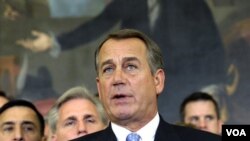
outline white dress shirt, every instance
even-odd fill
[[[136,132],[136,133],[140,135],[141,139],[141,141],[154,141],[156,131],[160,121],[159,114],[157,113],[153,119],[147,124]],[[131,133],[131,131],[112,122],[111,121],[111,126],[114,133],[117,139],[117,141],[126,141],[126,139],[127,135]]]

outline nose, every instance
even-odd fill
[[[124,73],[121,68],[117,68],[114,74],[114,78],[113,76],[114,81],[114,85],[118,85],[123,83],[124,77]]]
[[[207,126],[206,121],[204,119],[200,119],[198,124],[198,128],[204,130],[205,130]]]
[[[14,140],[15,141],[24,141],[22,129],[20,128],[16,128],[15,133],[14,137],[15,135]]]
[[[78,134],[77,132],[78,136],[82,136],[87,134],[88,133],[87,130],[86,124],[83,122],[81,122],[78,126]]]

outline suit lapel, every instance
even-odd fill
[[[100,140],[107,139],[110,141],[117,141],[117,139],[111,127],[111,124],[109,124],[109,125],[106,129],[102,130],[105,132],[103,132],[103,136],[100,136]]]
[[[164,141],[168,140],[170,141],[172,140],[179,141],[181,140],[179,136],[176,134],[176,130],[175,132],[171,125],[164,121],[162,117],[160,115],[160,122],[155,135],[155,141]]]

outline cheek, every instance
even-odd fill
[[[91,126],[86,129],[88,129],[88,133],[92,133],[97,131],[101,128],[97,126]]]
[[[110,85],[109,86],[110,83],[109,82],[104,80],[100,80],[98,83],[98,90],[101,91],[102,94],[104,94],[108,89]]]
[[[185,118],[184,121],[186,123],[191,123],[191,121]],[[193,122],[192,124],[194,124]]]
[[[28,140],[36,141],[40,140],[41,137],[38,135],[24,135],[24,137],[25,141],[30,141]]]
[[[153,92],[151,91],[155,91],[155,85],[153,79],[152,81],[152,77],[147,76],[145,77],[138,77],[138,78],[131,81],[130,81],[132,86],[136,91],[140,89],[140,91],[144,93],[144,94],[151,93]],[[141,86],[144,85],[143,87]]]
[[[212,122],[214,123],[211,123],[210,127],[213,128],[217,128],[218,127],[218,123],[216,122]]]
[[[107,84],[101,84],[100,86],[99,84],[99,89],[100,95],[99,93],[100,99],[101,101],[105,101],[109,98],[108,97],[109,92],[110,94],[111,86]]]
[[[63,140],[67,139],[71,139],[76,136],[76,130],[75,129],[72,129],[68,130],[60,130],[62,131],[58,132],[57,137],[58,135],[58,140],[63,139],[61,140],[65,139]]]

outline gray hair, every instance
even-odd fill
[[[99,99],[92,94],[91,94],[87,88],[78,86],[76,87],[74,87],[66,91],[63,95],[59,97],[55,104],[53,105],[48,114],[48,123],[52,133],[55,133],[56,131],[56,126],[58,121],[59,115],[59,110],[62,105],[67,102],[74,99],[86,99],[93,103],[95,105],[100,118],[104,125],[107,125],[109,121],[107,117],[106,113],[102,104]]]
[[[159,69],[164,69],[163,58],[162,53],[160,49],[156,43],[143,33],[137,30],[133,29],[123,29],[109,34],[101,43],[98,47],[95,52],[95,68],[98,76],[98,73],[99,75],[98,68],[99,63],[98,59],[100,51],[103,45],[107,40],[112,39],[116,39],[118,40],[132,38],[137,38],[144,42],[146,46],[147,50],[147,58],[151,71],[152,75],[153,74]]]

